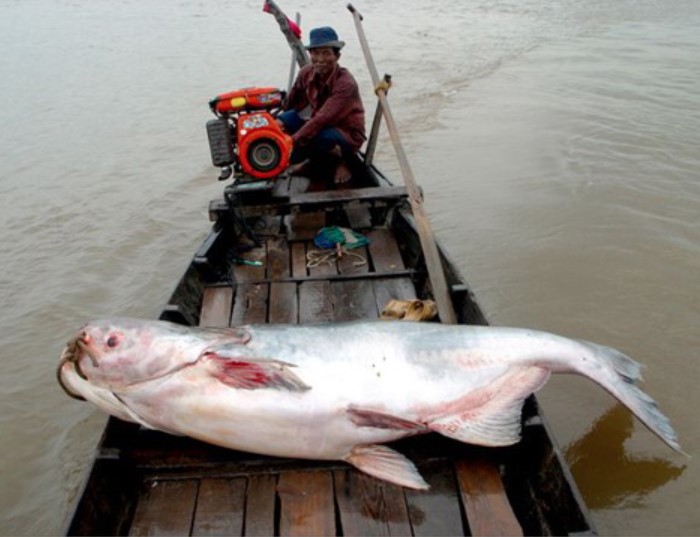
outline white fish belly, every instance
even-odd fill
[[[234,389],[199,371],[193,369],[176,374],[155,386],[141,386],[138,390],[120,394],[120,399],[136,414],[153,428],[176,431],[201,440],[226,447],[270,455],[318,459],[342,459],[358,444],[381,443],[401,438],[409,433],[399,430],[359,427],[350,420],[346,409],[358,403],[343,396],[334,395],[327,390],[311,390],[303,392],[290,392],[266,389],[250,390]]]

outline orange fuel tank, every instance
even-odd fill
[[[241,111],[268,110],[280,107],[285,95],[283,91],[275,87],[251,87],[241,89],[218,95],[210,101],[210,105],[216,112],[223,113],[228,113]]]

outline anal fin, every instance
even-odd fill
[[[400,453],[383,445],[372,444],[355,446],[345,460],[363,472],[383,480],[402,486],[419,490],[426,490],[430,488],[418,471],[413,463]]]
[[[430,430],[465,443],[489,446],[503,446],[515,444],[520,440],[522,408],[525,398],[543,386],[550,376],[549,369],[537,367],[527,367],[508,372],[487,386],[450,403],[446,412],[434,414],[425,420]]]

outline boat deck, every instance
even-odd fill
[[[368,233],[369,246],[355,249],[337,260],[332,255],[324,262],[317,259],[330,254],[314,247],[312,240],[302,239],[288,242],[277,238],[267,238],[263,245],[240,255],[234,262],[233,272],[237,284],[234,289],[228,285],[207,287],[204,292],[204,304],[200,320],[201,326],[222,326],[257,323],[306,323],[376,318],[385,304],[392,298],[411,299],[416,298],[416,292],[410,276],[412,272],[404,267],[399,249],[389,229],[377,229]],[[245,264],[250,262],[262,264],[258,267]],[[316,254],[310,264],[307,256]]]
[[[451,535],[521,535],[522,531],[505,504],[498,481],[482,474],[479,465],[440,458],[420,462],[418,466],[432,485],[429,492],[417,492],[382,482],[353,470],[337,465],[304,469],[280,469],[256,474],[253,468],[245,468],[246,475],[221,477],[221,468],[217,468],[216,477],[207,476],[205,470],[199,475],[162,476],[155,472],[144,477],[129,535]]]

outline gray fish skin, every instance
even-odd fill
[[[117,319],[88,323],[68,346],[59,364],[59,381],[69,393],[80,395],[113,415],[175,434],[184,434],[219,445],[264,454],[305,458],[345,460],[371,475],[412,488],[428,487],[411,463],[396,452],[379,444],[414,434],[436,432],[463,442],[489,446],[509,445],[519,441],[522,406],[525,398],[545,384],[551,373],[574,373],[592,379],[628,407],[648,428],[675,450],[681,451],[675,432],[654,401],[635,385],[640,376],[640,364],[612,348],[527,329],[386,321],[312,325],[253,325],[227,329],[188,328],[160,321]]]

